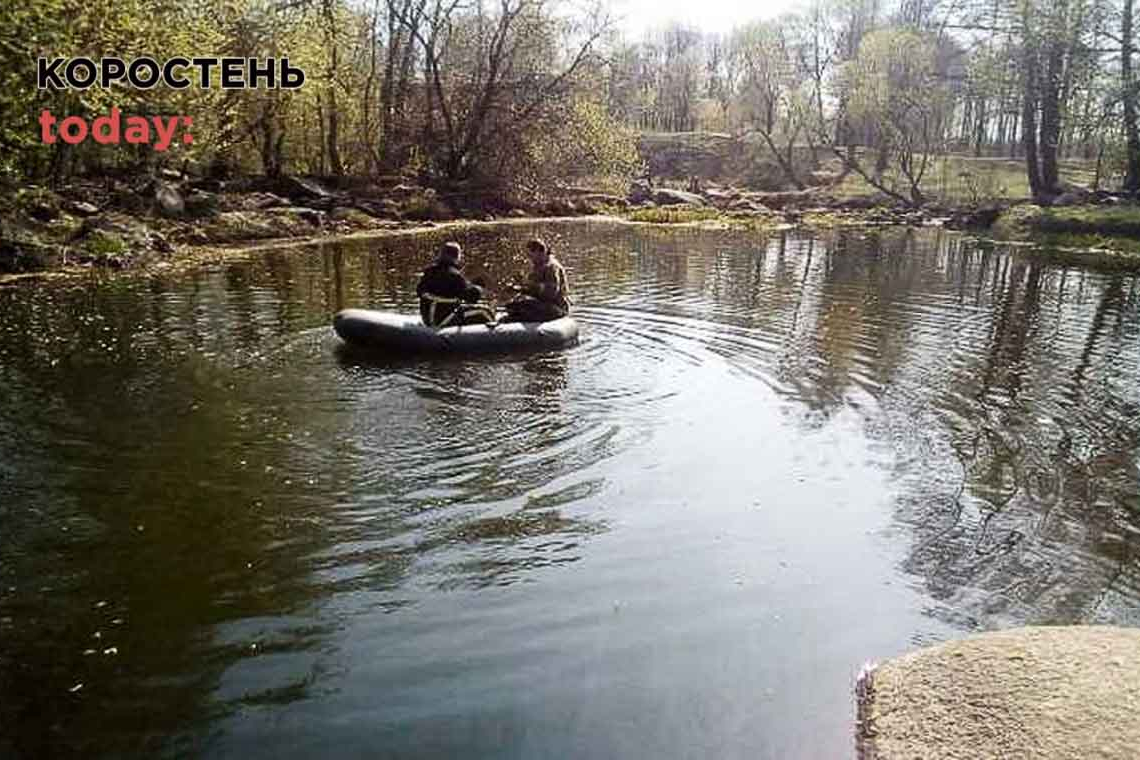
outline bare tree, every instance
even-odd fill
[[[589,58],[594,45],[609,25],[609,18],[596,6],[581,22],[578,42],[566,57],[552,42],[562,30],[548,0],[501,0],[493,11],[487,11],[481,2],[470,8],[458,0],[429,0],[424,13],[417,19],[407,7],[391,6],[407,31],[417,40],[423,52],[426,78],[426,135],[430,144],[439,146],[439,170],[450,181],[471,178],[492,130],[517,130],[571,89],[575,75]]]

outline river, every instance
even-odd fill
[[[306,757],[843,758],[853,754],[853,681],[863,664],[967,632],[1027,623],[1104,622],[1140,626],[1140,297],[1137,273],[1088,270],[935,229],[772,234],[577,223],[510,226],[267,251],[244,260],[170,275],[67,278],[0,288],[0,757]],[[524,266],[522,243],[539,232],[568,267],[583,337],[569,350],[512,357],[391,359],[343,351],[328,325],[344,305],[414,311],[414,276],[446,233],[465,244],[471,270],[499,283]]]

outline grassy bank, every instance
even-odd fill
[[[928,167],[920,184],[921,192],[932,201],[954,205],[994,201],[1022,201],[1031,197],[1024,160],[998,157],[977,157],[957,154],[930,156]],[[1095,162],[1078,159],[1071,159],[1058,162],[1062,184],[1092,187],[1095,173]],[[846,199],[878,196],[880,191],[854,172],[850,172],[838,183],[829,189],[836,197]],[[887,175],[888,187],[893,182],[894,186],[906,196],[907,182]],[[825,162],[829,171],[838,174],[840,165],[836,159]],[[875,156],[865,153],[860,157],[864,166],[873,166]]]
[[[1045,208],[1031,204],[1024,204],[1008,208],[993,226],[994,233],[1000,239],[1036,242],[1061,250],[1112,256],[1130,260],[1140,257],[1140,206],[1077,206],[1054,208]]]
[[[1042,209],[1030,218],[1029,222],[1033,230],[1044,233],[1098,236],[1140,239],[1140,206],[1082,206]]]

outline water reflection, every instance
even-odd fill
[[[30,367],[21,379],[39,392],[18,395],[5,406],[4,459],[14,465],[3,481],[3,658],[4,726],[19,726],[15,733],[4,732],[14,751],[30,757],[107,752],[147,752],[210,717],[209,696],[219,675],[241,652],[202,640],[203,626],[272,613],[274,635],[282,645],[315,635],[311,622],[298,632],[287,615],[314,597],[303,585],[296,553],[273,551],[275,525],[261,509],[282,497],[298,505],[310,494],[282,488],[273,456],[264,456],[260,440],[235,425],[226,386],[188,360],[164,378],[144,377],[147,369],[128,363],[114,380],[104,377],[58,382],[49,363],[40,374]],[[147,733],[139,735],[139,714],[147,715]],[[8,423],[13,412],[20,414],[19,424]],[[293,540],[305,544],[305,538],[291,531]]]
[[[430,756],[500,754],[505,742],[522,755],[840,756],[849,747],[849,678],[862,662],[961,630],[1018,623],[1082,620],[1140,623],[1136,548],[1140,526],[1140,311],[1136,274],[1075,269],[936,230],[843,231],[812,237],[580,224],[535,228],[523,226],[268,253],[245,262],[168,278],[77,281],[0,290],[0,735],[2,756],[234,754],[276,756],[328,752]],[[344,305],[414,311],[414,278],[442,236],[459,234],[474,271],[500,283],[525,266],[521,242],[538,232],[568,265],[584,331],[582,344],[565,352],[471,359],[363,355],[341,350],[326,325]]]

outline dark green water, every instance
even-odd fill
[[[539,227],[569,267],[584,341],[566,352],[497,359],[376,360],[342,353],[327,324],[341,305],[413,310],[412,285],[435,240],[421,238],[274,252],[228,266],[179,276],[25,284],[0,290],[0,756],[837,758],[852,754],[852,681],[862,664],[967,631],[1026,623],[1083,621],[1140,624],[1140,303],[1136,275],[1070,269],[935,231],[779,237],[580,224]],[[472,268],[500,281],[522,265],[521,245],[532,227],[465,234]]]

